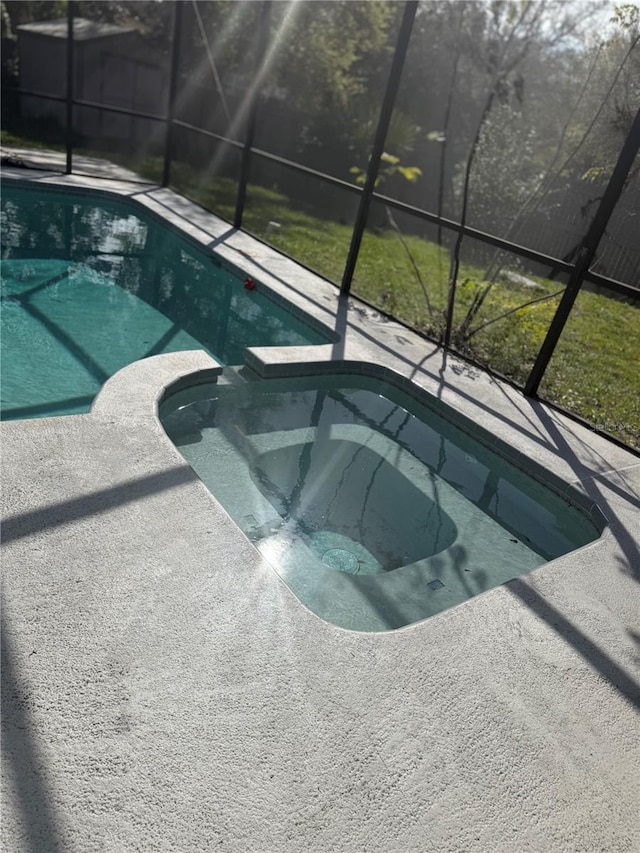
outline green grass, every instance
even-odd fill
[[[637,307],[600,295],[582,291],[541,384],[540,395],[579,416],[631,446],[640,448],[640,372],[637,367],[640,344],[640,312]],[[494,284],[470,327],[472,331],[481,324],[519,307],[518,311],[467,338],[457,333],[475,295],[486,286],[482,268],[472,263],[462,263],[457,288],[453,338],[457,351],[523,385],[545,336],[558,303],[559,296],[527,306],[529,302],[562,289],[558,282],[527,275],[534,286],[525,286],[503,278]],[[449,251],[417,236],[406,235],[403,242],[393,230],[367,230],[364,236],[352,288],[354,293],[436,340],[442,335],[448,290]],[[336,283],[340,283],[351,238],[351,226],[314,215],[312,198],[306,208],[296,206],[276,188],[249,185],[242,227]],[[234,218],[237,185],[230,179],[210,177],[206,180],[187,165],[175,163],[172,168],[172,187],[231,222]],[[159,180],[163,162],[158,158],[146,161],[141,173],[149,180]],[[419,268],[422,285],[418,279],[406,249]],[[432,307],[428,309],[424,288]],[[513,271],[520,271],[512,258]]]
[[[540,394],[632,446],[640,449],[640,372],[638,368],[640,349],[640,310],[607,297],[582,291],[576,302],[540,388]]]
[[[25,136],[23,132],[3,127],[0,132],[0,143],[4,146],[24,147],[39,150],[45,150],[61,152],[65,150],[65,143],[59,131],[56,133],[48,133],[38,139],[31,138],[30,136]]]

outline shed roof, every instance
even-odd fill
[[[134,28],[121,26],[77,17],[74,20],[74,41],[85,41],[135,32]],[[31,23],[22,25],[17,28],[19,33],[30,33],[55,38],[67,39],[67,17],[51,20]]]

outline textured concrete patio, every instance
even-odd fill
[[[249,362],[262,373],[302,370],[300,365],[373,363],[389,368],[589,496],[611,522],[599,541],[436,617],[391,633],[351,633],[325,623],[304,608],[246,539],[167,439],[155,415],[162,390],[186,374],[217,369],[205,353],[179,353],[139,361],[107,381],[90,414],[3,423],[3,599],[2,603],[3,843],[6,851],[201,851],[636,851],[640,849],[640,510],[640,459],[476,369],[444,356],[438,349],[360,305],[339,300],[335,288],[272,250],[169,192],[112,184],[154,211],[170,210],[176,224],[268,287],[337,332],[338,342],[315,348],[253,350]],[[82,186],[78,177],[53,181]]]

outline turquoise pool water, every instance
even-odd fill
[[[259,291],[244,289],[244,281],[175,233],[131,206],[90,195],[74,195],[2,185],[2,237],[1,386],[3,419],[87,412],[101,384],[121,367],[146,356],[186,349],[205,349],[224,364],[242,364],[244,347],[326,343],[326,339]]]
[[[261,380],[247,369],[225,371],[219,383],[181,392],[164,402],[160,415],[167,434],[228,513],[303,603],[323,619],[345,628],[363,631],[383,631],[414,623],[469,599],[598,538],[602,528],[588,514],[439,415],[391,385],[362,376],[311,377],[282,380]]]

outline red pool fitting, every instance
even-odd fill
[[[250,277],[245,279],[244,284],[245,289],[250,290],[254,290],[256,285],[255,286],[255,281],[251,278]]]

